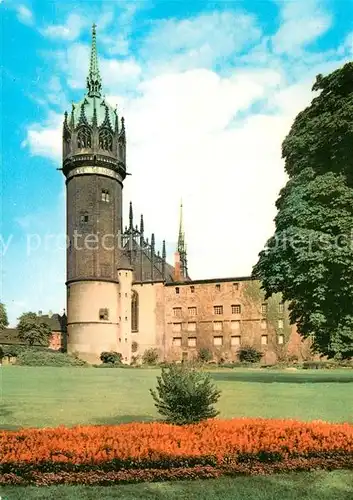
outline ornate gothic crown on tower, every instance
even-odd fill
[[[70,116],[66,111],[63,128],[63,150],[64,172],[73,161],[77,164],[80,158],[87,160],[82,155],[96,153],[94,158],[99,164],[99,160],[110,163],[109,159],[125,170],[125,153],[126,143],[124,118],[119,122],[117,111],[107,102],[102,92],[102,80],[99,69],[97,50],[96,25],[92,26],[92,39],[90,60],[86,86],[87,90],[85,96],[80,102],[73,104]]]

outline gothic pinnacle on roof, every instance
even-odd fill
[[[183,223],[183,207],[182,202],[181,200],[180,208],[179,227],[178,243],[178,247],[177,249],[180,254],[182,254],[185,250],[185,235]]]
[[[102,82],[101,77],[99,71],[97,51],[96,40],[96,26],[97,25],[93,24],[92,29],[92,36],[91,53],[90,60],[89,73],[87,79],[87,83],[88,95],[91,97],[101,97]]]

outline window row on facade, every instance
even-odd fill
[[[234,282],[232,286],[232,288],[234,291],[238,291],[239,289],[239,284],[238,282]],[[190,292],[193,293],[195,292],[195,285],[190,285],[189,288]],[[221,284],[215,284],[215,289],[216,291],[220,291],[221,289]],[[180,287],[178,286],[175,287],[175,292],[176,294],[180,294]],[[184,288],[186,288],[185,286]]]
[[[222,305],[216,305],[214,306],[213,307],[213,313],[216,315],[223,315],[224,310]],[[234,314],[241,314],[241,305],[239,304],[233,304],[235,305],[231,305],[231,313]],[[183,313],[182,307],[174,307],[173,310],[173,316],[176,317],[182,317]],[[187,312],[189,317],[190,316],[196,316],[197,314],[197,309],[194,305],[193,307],[188,307]]]
[[[230,338],[230,345],[233,347],[241,346],[242,342],[241,339],[242,339],[240,335],[232,335]],[[213,346],[220,347],[224,345],[224,340],[223,336],[213,336]],[[197,347],[197,343],[198,341],[197,337],[188,337],[187,342],[188,347]],[[172,343],[174,347],[182,347],[182,337],[178,336],[179,337],[173,337]],[[277,344],[281,345],[284,344],[284,335],[280,333],[277,337]],[[261,345],[268,345],[268,335],[261,335]]]
[[[174,332],[184,330],[190,331],[196,331],[197,327],[197,323],[192,321],[188,321],[183,328],[183,322],[174,322],[172,326]],[[224,322],[220,321],[212,321],[212,327],[213,331],[223,331],[224,327]],[[241,320],[230,320],[230,330],[240,330],[240,326]],[[268,322],[265,320],[261,320],[261,330],[267,330],[268,326]],[[284,323],[281,319],[277,321],[277,328],[281,331],[284,327]]]
[[[213,311],[214,315],[224,315],[224,305],[213,305]],[[231,304],[231,314],[242,314],[242,306],[239,304]],[[182,307],[173,307],[173,317],[182,317],[183,311]],[[197,307],[193,306],[187,308],[188,316],[197,316]],[[261,308],[262,315],[266,315],[268,310],[267,304],[262,304],[262,310]],[[284,304],[280,303],[278,307],[279,314],[284,312]]]
[[[268,305],[267,303],[263,303],[261,307],[261,311],[263,316],[267,315],[268,311]],[[282,302],[281,301],[278,305],[278,311],[280,314],[284,313],[284,303]]]

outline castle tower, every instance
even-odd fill
[[[122,190],[126,172],[126,146],[124,118],[119,122],[117,111],[107,103],[102,92],[102,81],[99,70],[96,41],[96,25],[92,27],[92,42],[86,94],[80,102],[72,105],[71,114],[65,113],[63,128],[63,165],[62,170],[66,178],[67,202],[67,234],[68,238],[67,261],[67,352],[78,352],[81,358],[97,363],[101,351],[117,351],[119,340],[119,281],[118,270],[121,257],[120,237],[122,232]]]

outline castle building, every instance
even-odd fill
[[[98,62],[95,25],[92,26],[92,42],[86,93],[81,101],[72,105],[71,113],[65,113],[63,128],[63,158],[62,171],[66,179],[67,207],[67,233],[69,241],[67,252],[67,350],[92,363],[97,363],[103,350],[121,352],[124,362],[130,363],[133,356],[142,355],[149,348],[157,349],[161,360],[176,361],[193,359],[201,347],[209,349],[216,361],[235,360],[241,345],[252,345],[263,350],[265,362],[270,363],[287,353],[303,358],[305,349],[294,329],[289,323],[286,305],[281,303],[280,297],[264,301],[259,282],[248,277],[191,281],[188,273],[187,250],[183,221],[182,204],[180,208],[180,225],[174,266],[166,261],[165,241],[160,252],[156,250],[154,233],[149,239],[145,236],[143,215],[138,225],[134,225],[133,208],[130,202],[129,223],[123,230],[123,185],[127,174],[127,138],[124,119],[104,98]]]

